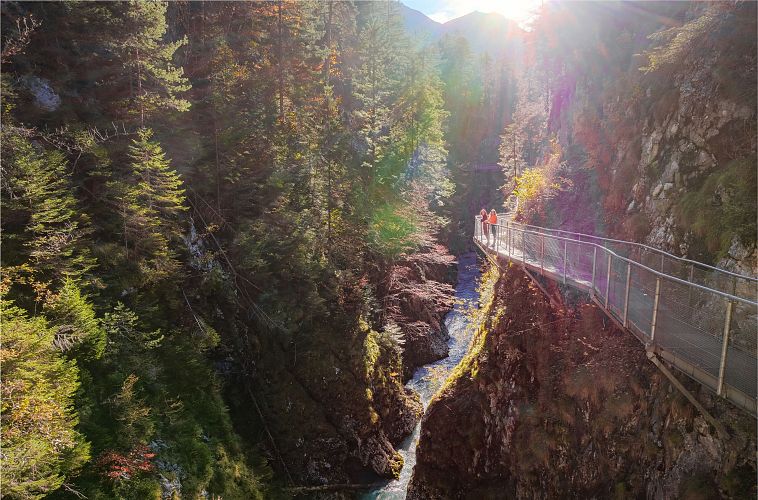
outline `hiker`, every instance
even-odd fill
[[[492,245],[494,248],[496,239],[496,226],[498,222],[497,214],[494,209],[491,209],[488,220],[490,228],[492,235],[492,241],[493,239]]]
[[[489,240],[488,219],[486,210],[483,207],[480,212],[482,232],[482,236],[486,237],[487,243],[488,246],[489,244]]]

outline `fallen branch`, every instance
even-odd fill
[[[364,484],[330,484],[314,486],[302,486],[287,488],[283,490],[293,494],[316,492],[323,492],[345,490],[366,490],[381,485],[381,483],[368,483]]]

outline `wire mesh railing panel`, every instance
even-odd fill
[[[631,268],[628,308],[628,325],[647,338],[650,338],[652,325],[653,313],[655,305],[656,276],[646,269],[635,267]]]
[[[686,305],[687,286],[667,280],[662,280],[655,338],[656,344],[683,359],[714,377],[718,378],[721,342],[720,337],[725,318],[725,310],[716,306],[708,315],[700,315],[695,307],[690,307]],[[711,299],[719,299],[716,295]]]
[[[643,244],[610,239],[603,237],[526,225],[517,224],[526,229],[571,239],[589,242],[608,248],[618,256],[627,258],[662,273],[690,282],[737,296],[748,301],[755,302],[755,298],[758,293],[758,279],[742,275],[690,260],[672,255],[664,251],[647,246]]]
[[[540,259],[540,236],[531,233],[523,232],[521,234],[522,239],[524,260],[527,262],[538,266]]]
[[[566,242],[566,275],[567,279],[582,283],[590,283],[592,276],[592,263],[594,252],[594,247],[580,243],[570,242]]]
[[[521,235],[518,231],[511,227],[509,230],[509,242],[510,254],[512,258],[517,258],[517,255],[522,255]]]
[[[729,333],[729,341],[725,367],[725,383],[736,388],[754,398],[757,396],[758,384],[756,376],[758,372],[758,365],[756,361],[756,351],[758,347],[756,343],[756,323],[758,319],[758,310],[754,305],[736,302],[732,304],[732,314]]]
[[[544,239],[544,268],[561,276],[562,276],[563,270],[563,242],[552,237],[546,237]]]
[[[604,301],[608,294],[608,262],[611,258],[611,254],[605,251],[598,250],[595,268],[595,273],[594,284],[597,295]]]
[[[614,313],[618,319],[621,319],[623,312],[625,297],[625,290],[627,266],[626,262],[618,258],[614,258],[611,262],[610,273],[611,278],[609,284],[609,291],[607,304],[610,311]]]

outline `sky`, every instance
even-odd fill
[[[532,12],[541,5],[542,0],[401,0],[406,6],[422,12],[432,19],[442,23],[475,11],[487,13],[495,12],[515,21],[524,26],[531,17]]]

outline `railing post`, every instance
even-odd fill
[[[507,221],[507,232],[508,230],[506,244],[508,252],[508,257],[509,265],[512,261],[512,250],[513,252],[512,243],[512,230],[511,226],[510,221]]]
[[[541,275],[544,275],[544,233],[539,233],[541,234],[540,245],[540,271]]]
[[[595,285],[596,267],[597,247],[593,245],[593,254],[592,269],[592,273],[590,291],[590,296],[594,298],[595,292]]]
[[[689,282],[693,284],[694,272],[694,264],[690,264]],[[691,287],[688,287],[688,306],[691,306],[692,297],[692,293],[693,287],[689,286]]]
[[[719,373],[717,391],[718,396],[722,396],[725,375],[725,371],[728,349],[728,345],[731,326],[733,303],[730,299],[727,303],[726,319],[725,319],[723,339],[721,356],[720,361]]]
[[[564,286],[566,284],[567,266],[567,240],[564,240],[564,248],[563,269],[563,282]]]
[[[662,252],[661,254],[661,268],[660,272],[665,274],[664,271],[664,260],[665,256]]]
[[[625,290],[624,312],[623,321],[623,325],[625,328],[628,327],[628,310],[630,290],[631,276],[631,264],[632,263],[628,262],[627,267],[627,272]]]
[[[658,275],[656,278],[656,285],[654,302],[652,318],[651,325],[651,331],[650,338],[651,342],[654,342],[657,322],[657,317],[659,304],[661,280]]]
[[[525,266],[526,265],[525,252],[525,231],[522,230],[522,262],[524,265]]]
[[[606,284],[605,306],[606,310],[608,308],[610,291],[611,268],[612,253],[608,253],[607,275]]]

